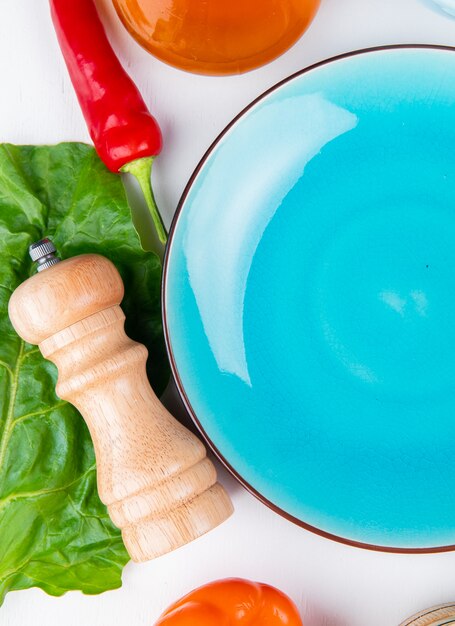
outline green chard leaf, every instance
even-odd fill
[[[128,334],[148,347],[152,355],[149,374],[157,392],[162,390],[167,380],[168,370],[163,341],[160,310],[161,263],[157,255],[142,250],[131,217],[121,179],[107,170],[91,147],[75,142],[49,147],[17,146],[0,143],[0,605],[8,591],[37,587],[56,597],[72,589],[94,594],[121,586],[121,571],[128,559],[119,531],[112,523],[97,494],[95,459],[91,440],[84,421],[73,406],[59,399],[55,394],[56,368],[42,357],[37,347],[25,343],[15,334],[8,317],[7,307],[11,292],[34,271],[28,255],[28,245],[47,235],[53,240],[62,259],[86,252],[97,252],[111,258],[124,278],[126,295],[122,305],[126,314]]]

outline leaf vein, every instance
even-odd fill
[[[0,439],[0,468],[1,470],[6,454],[7,446],[10,436],[11,430],[11,426],[13,422],[14,410],[18,388],[19,372],[24,352],[24,341],[21,340],[20,347],[14,370],[12,374],[11,387],[11,392],[9,402],[7,415],[2,433]]]
[[[96,469],[96,465],[93,464],[82,474],[68,484],[48,489],[44,489],[31,492],[14,493],[4,498],[0,503],[0,511],[8,504],[14,501],[23,499],[36,498],[66,490],[85,478]]]
[[[13,377],[13,371],[11,367],[5,362],[1,360],[0,361],[0,367],[4,367],[7,372]]]
[[[28,413],[15,418],[11,426],[11,430],[20,423],[32,417],[40,415],[44,416],[45,415],[52,412],[57,409],[67,404],[66,402],[62,401],[47,408]]]

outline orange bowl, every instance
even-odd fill
[[[267,63],[283,53],[296,42],[311,22],[320,4],[320,0],[113,0],[117,12],[128,31],[142,46],[159,59],[178,68],[197,73],[218,75],[242,73]]]

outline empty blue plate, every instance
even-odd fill
[[[166,259],[164,286],[164,315],[169,351],[178,385],[190,411],[214,450],[243,484],[278,512],[307,528],[341,541],[378,549],[415,552],[454,549],[455,539],[455,53],[450,49],[417,46],[384,48],[346,55],[308,69],[282,82],[248,107],[220,136],[201,162],[185,192],[174,222]]]

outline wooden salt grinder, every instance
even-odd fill
[[[54,362],[58,369],[57,395],[77,407],[87,423],[93,440],[97,462],[99,496],[108,508],[112,520],[122,531],[123,540],[132,559],[139,562],[151,559],[184,545],[215,527],[232,514],[232,505],[224,490],[216,481],[216,472],[201,442],[171,416],[154,394],[147,379],[145,366],[147,355],[146,348],[130,339],[124,332],[124,315],[119,305],[124,295],[123,283],[114,265],[104,257],[93,254],[82,255],[59,262],[53,244],[47,239],[30,247],[31,258],[38,263],[38,274],[28,279],[13,292],[9,305],[9,313],[13,326],[23,339],[39,346],[43,356]]]

